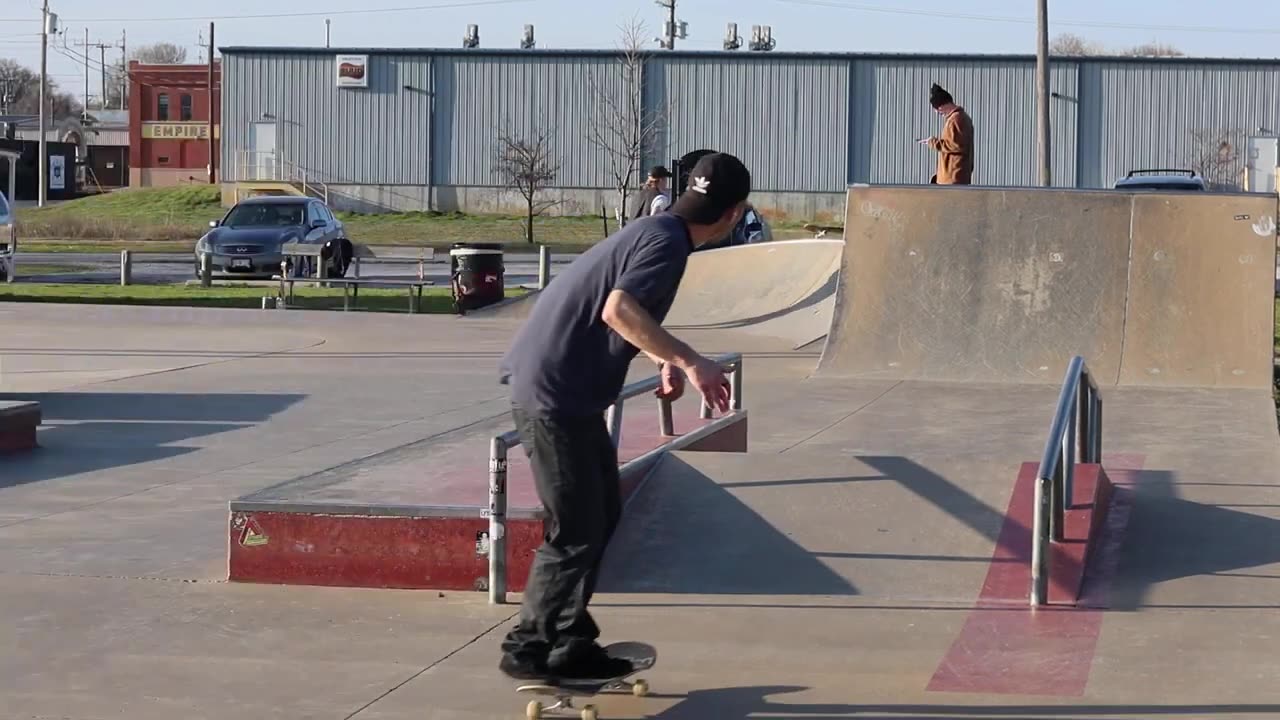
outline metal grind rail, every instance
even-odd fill
[[[1075,356],[1069,363],[1043,455],[1038,470],[1035,492],[1030,602],[1033,608],[1047,604],[1049,573],[1048,564],[1050,543],[1063,541],[1065,509],[1073,504],[1074,467],[1077,462],[1097,464],[1101,462],[1102,448],[1102,399],[1095,381],[1083,357]]]
[[[506,533],[508,452],[521,444],[518,432],[513,430],[491,438],[488,469],[489,479],[489,505],[486,512],[489,520],[489,576],[488,587],[490,604],[505,604],[507,591]],[[616,402],[607,410],[606,421],[615,447],[620,446],[625,401],[660,388],[660,376],[655,376],[624,386]],[[742,410],[743,388],[743,359],[741,353],[727,353],[710,358],[725,367],[730,386],[730,413]],[[658,425],[663,437],[672,437],[674,433],[672,404],[670,400],[658,399]],[[646,460],[655,453],[670,449],[672,442],[634,459],[632,463]],[[711,419],[713,410],[702,400],[700,415],[702,419]],[[685,437],[696,439],[715,427],[705,426]]]

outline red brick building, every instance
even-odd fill
[[[151,65],[130,61],[129,73],[130,186],[171,185],[191,182],[206,183],[210,155],[208,65]],[[214,62],[213,108],[214,126],[212,156],[217,158],[220,129],[221,86],[220,63]]]

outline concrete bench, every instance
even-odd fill
[[[9,401],[0,400],[0,455],[18,453],[28,451],[37,447],[37,429],[42,421],[41,406],[35,402]]]

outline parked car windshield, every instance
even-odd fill
[[[228,215],[223,225],[234,227],[255,227],[298,226],[304,224],[305,207],[299,204],[246,204],[236,206]]]

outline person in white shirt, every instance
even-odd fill
[[[660,214],[670,207],[671,201],[669,186],[669,181],[672,176],[669,170],[660,164],[652,168],[644,185],[641,190],[639,198],[633,213],[632,220],[647,216]]]

